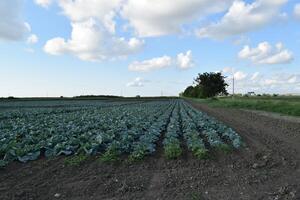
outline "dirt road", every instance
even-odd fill
[[[5,169],[0,171],[0,199],[70,199],[74,200],[85,199],[168,199],[184,199],[237,200],[300,199],[300,124],[296,121],[286,120],[252,112],[230,109],[212,108],[198,104],[193,104],[193,106],[205,112],[230,126],[238,132],[246,143],[246,147],[227,155],[219,152],[213,152],[214,158],[207,160],[197,160],[186,150],[180,159],[169,161],[163,158],[163,151],[159,150],[154,156],[148,157],[142,162],[134,164],[127,164],[123,162],[116,164],[103,164],[95,157],[90,158],[79,166],[64,166],[64,156],[50,160],[42,159],[25,164],[13,163]]]

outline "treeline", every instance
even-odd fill
[[[226,88],[228,85],[225,81],[225,77],[220,73],[218,73],[212,72],[208,73],[207,72],[202,74],[199,73],[197,77],[194,80],[195,85],[193,86],[188,86],[182,94],[181,92],[181,96],[187,97],[200,98],[207,98],[216,96],[221,95],[228,95]]]

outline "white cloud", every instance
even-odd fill
[[[121,0],[81,0],[59,0],[59,5],[63,10],[64,15],[66,15],[73,22],[80,22],[90,20],[90,18],[94,18],[95,20],[100,21],[103,26],[112,33],[116,32],[115,31],[115,27],[116,23],[115,24],[114,18],[118,9],[121,5]]]
[[[232,80],[233,75],[235,79],[237,81],[238,81],[242,80],[248,77],[248,74],[245,73],[241,71],[239,71],[231,67],[227,67],[223,68],[220,72],[224,74],[228,74],[229,76],[227,78],[228,80]]]
[[[191,22],[196,19],[198,19],[212,13],[215,13],[223,11],[229,7],[233,0],[187,0],[151,0],[153,1],[145,0],[128,0],[124,5],[122,9],[121,14],[125,19],[128,19],[130,26],[133,27],[137,35],[141,37],[148,37],[165,35],[169,34],[178,33],[182,31],[182,26]]]
[[[241,0],[235,0],[227,13],[223,17],[219,22],[213,23],[205,27],[201,28],[196,31],[196,35],[201,38],[205,38],[222,39],[231,36],[238,35],[249,32],[254,31],[261,28],[274,21],[278,18],[279,19],[282,15],[280,11],[281,6],[285,4],[288,0],[258,0],[250,4],[248,4]]]
[[[136,61],[134,62],[129,65],[129,70],[131,71],[135,71],[146,72],[151,71],[156,69],[160,69],[168,67],[172,65],[172,58],[168,56],[162,56],[164,57],[159,57],[148,60],[140,61],[142,62]]]
[[[46,8],[50,6],[51,5],[53,1],[51,0],[35,0],[35,3],[41,6]]]
[[[239,52],[238,57],[242,59],[248,59],[252,61],[253,63],[258,64],[277,64],[290,63],[293,59],[293,54],[290,50],[285,49],[282,43],[276,43],[275,48],[271,46],[268,42],[261,42],[256,48],[252,48],[247,45]]]
[[[144,83],[148,82],[150,81],[147,81],[140,77],[138,77],[136,78],[132,81],[126,84],[128,85],[125,86],[130,87],[144,87]]]
[[[27,43],[30,44],[36,44],[37,43],[39,39],[38,39],[37,35],[33,34],[31,34],[27,39]]]
[[[234,71],[235,70],[231,67],[226,67],[220,71],[223,73],[233,73]]]
[[[244,35],[240,36],[238,38],[234,38],[233,43],[235,45],[245,45],[250,43],[250,38]]]
[[[177,56],[173,58],[169,56],[164,56],[142,61],[135,61],[129,65],[128,69],[131,71],[149,72],[150,71],[169,67],[174,66],[178,67],[180,69],[187,69],[193,67],[194,63],[192,57],[192,52],[193,51],[189,50],[185,53],[179,53]]]
[[[121,4],[121,0],[113,0],[109,1],[103,0],[59,0],[57,4],[62,8],[63,14],[69,18],[71,22],[72,30],[71,37],[68,39],[57,37],[47,41],[44,47],[44,51],[52,55],[71,54],[82,60],[91,61],[95,61],[125,57],[138,52],[144,47],[144,41],[133,37],[127,39],[117,36],[115,28],[116,23],[114,18]]]
[[[260,77],[260,73],[259,72],[255,72],[251,77],[250,80],[254,81],[255,80],[259,79]]]
[[[72,22],[72,30],[71,39],[66,40],[60,37],[49,40],[44,47],[45,52],[54,55],[60,55],[66,53],[72,54],[83,60],[91,61],[95,61],[107,59],[117,58],[125,56],[138,52],[144,45],[144,41],[140,40],[136,38],[130,38],[128,41],[124,38],[120,38],[110,34],[107,30],[102,27],[100,23],[95,20],[91,18],[91,19],[81,22]]]
[[[194,63],[193,64],[192,51],[190,50],[188,50],[185,54],[183,53],[178,54],[177,57],[177,66],[181,69],[187,69],[193,67]]]
[[[29,24],[25,22],[22,18],[22,7],[23,1],[21,0],[1,0],[0,3],[0,40],[4,40],[13,41],[22,40],[26,34],[30,32],[29,25]]]
[[[247,76],[247,74],[241,71],[238,71],[234,73],[234,76],[235,80],[242,80],[246,78]]]
[[[237,71],[240,73],[239,77],[244,77],[242,78],[237,78],[236,73],[235,76],[236,79],[235,84],[235,91],[238,93],[245,93],[251,91],[253,91],[257,93],[280,93],[284,94],[289,93],[300,93],[300,74],[294,73],[296,74],[286,73],[271,73],[264,75],[258,72],[256,72],[252,74],[246,75],[246,73],[241,71]],[[228,91],[232,91],[232,78],[227,78],[226,81],[229,84]]]
[[[295,5],[294,10],[294,16],[298,19],[300,20],[300,3],[299,3]]]

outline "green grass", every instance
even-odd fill
[[[300,97],[285,97],[287,98],[281,97],[240,97],[230,98],[226,98],[204,99],[194,99],[196,98],[191,99],[191,100],[202,103],[205,103],[211,106],[216,107],[240,108],[244,109],[257,110],[267,111],[271,112],[280,113],[286,115],[296,116],[300,116]]]

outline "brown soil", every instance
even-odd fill
[[[42,159],[24,164],[15,162],[0,171],[0,200],[13,199],[37,199],[41,200],[48,199],[70,199],[74,200],[105,199],[117,200],[122,199],[206,199],[238,200],[300,199],[300,170],[299,166],[300,156],[300,123],[295,122],[241,110],[214,108],[210,108],[205,105],[193,104],[194,106],[234,128],[242,137],[247,146],[239,150],[228,154],[213,152],[213,158],[206,160],[197,160],[186,150],[180,159],[170,161],[165,159],[161,147],[154,156],[148,157],[139,163],[131,164],[124,162],[113,164],[101,163],[97,157],[92,157],[78,166],[65,166],[64,157],[59,157],[51,160],[47,159]]]

